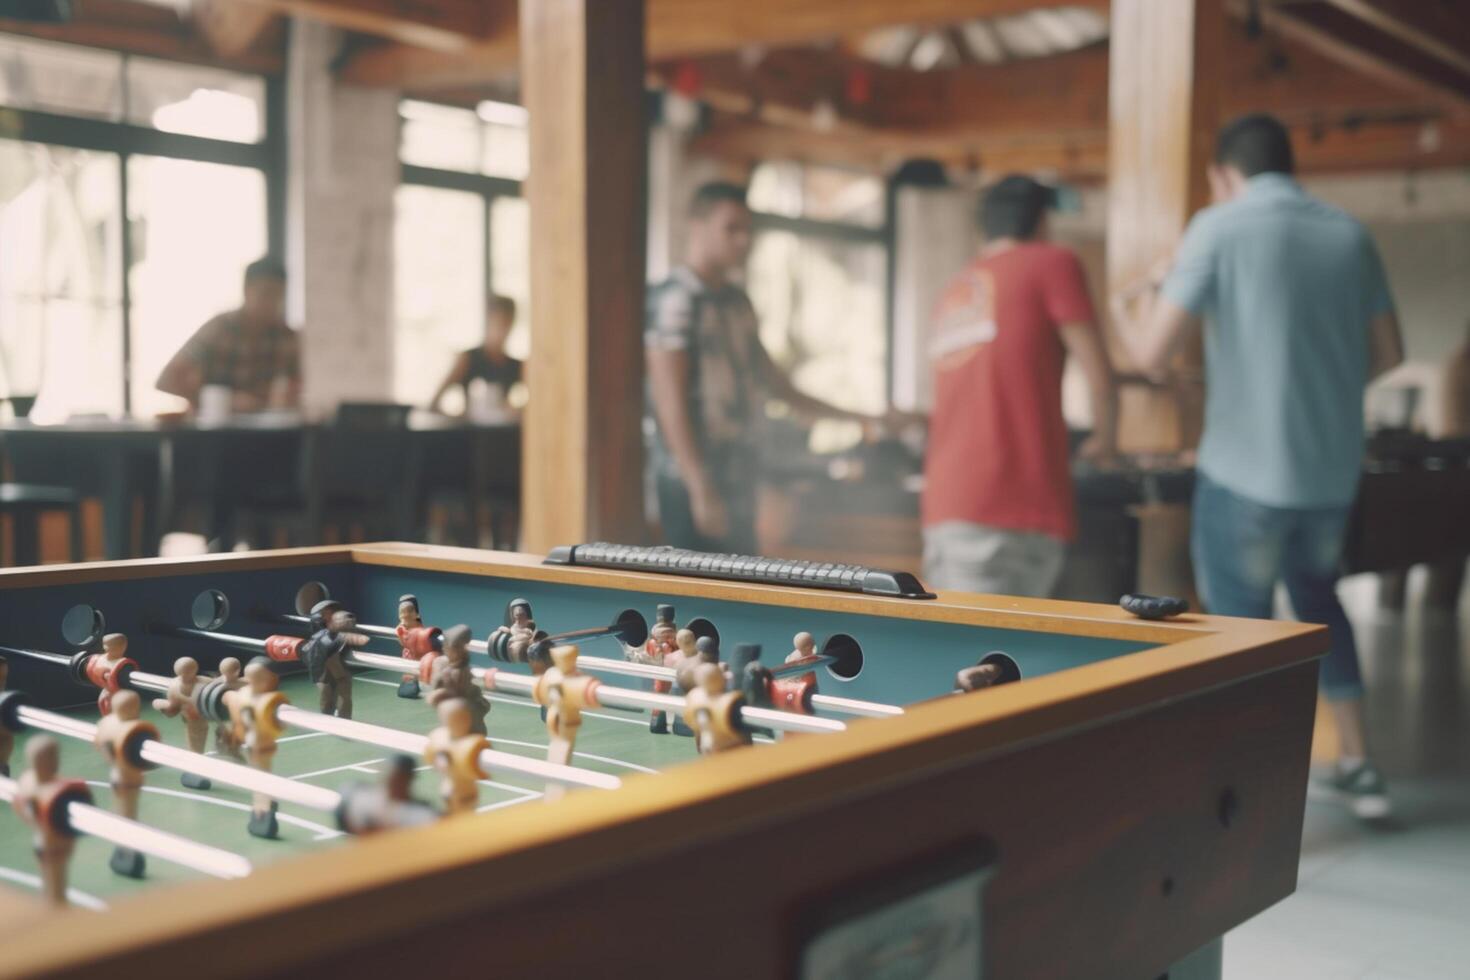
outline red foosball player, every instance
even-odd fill
[[[440,792],[447,814],[474,813],[479,797],[478,780],[489,777],[481,765],[480,757],[483,750],[490,748],[489,740],[483,735],[471,732],[471,713],[468,706],[458,698],[441,701],[438,707],[440,725],[429,733],[425,749],[425,760],[441,775]]]
[[[242,745],[236,737],[234,724],[230,719],[217,723],[215,730],[215,749],[222,755],[238,760],[243,761]],[[241,675],[243,666],[236,657],[226,657],[219,662],[218,677],[213,683],[222,684],[227,692],[239,690],[245,686],[245,682]]]
[[[112,696],[122,689],[126,674],[125,668],[136,668],[136,662],[127,658],[128,642],[127,637],[120,633],[112,633],[102,637],[103,654],[89,659],[86,670],[88,679],[101,690],[98,699],[99,712],[104,716],[110,712]]]
[[[14,746],[14,734],[6,727],[0,724],[0,776],[8,777],[11,775],[10,764]],[[8,678],[8,662],[4,657],[0,657],[0,692],[5,691]]]
[[[116,813],[129,820],[137,820],[138,805],[146,771],[154,767],[142,759],[142,747],[145,742],[160,737],[157,728],[151,723],[140,719],[141,699],[133,690],[120,690],[113,695],[111,712],[98,721],[93,742],[110,765],[109,777]],[[119,846],[114,849],[109,864],[116,874],[141,879],[145,870],[145,860],[142,854],[130,848]]]
[[[319,710],[324,714],[350,719],[352,715],[352,676],[342,658],[350,649],[366,646],[369,641],[367,636],[354,632],[357,623],[355,615],[328,598],[312,608],[312,616],[323,624],[300,648],[299,654],[319,692]]]
[[[686,697],[684,718],[694,733],[699,752],[703,754],[711,754],[751,744],[751,735],[744,725],[739,713],[745,700],[739,692],[727,691],[724,672],[718,664],[700,663],[693,673],[693,688]]]
[[[563,765],[571,764],[583,708],[594,705],[592,693],[597,683],[596,679],[580,673],[577,667],[579,648],[573,644],[553,647],[550,652],[551,666],[538,679],[533,691],[533,699],[547,709],[546,720],[549,741],[547,761]],[[544,797],[549,801],[558,799],[565,793],[565,787],[558,783],[548,783]]]
[[[656,609],[656,620],[643,647],[643,656],[636,659],[657,666],[676,666],[668,661],[670,656],[678,654],[677,629],[674,622],[675,610],[671,604],[659,604]],[[665,711],[656,710],[650,713],[649,731],[655,734],[663,734],[669,731]],[[668,693],[672,688],[672,682],[667,680],[654,680],[653,689],[656,693]]]
[[[249,765],[263,772],[271,771],[278,740],[283,730],[276,713],[281,704],[288,703],[284,695],[278,691],[279,679],[271,669],[269,659],[257,656],[246,666],[244,672],[246,687],[226,693],[223,699],[230,713],[234,729],[233,738],[245,748]],[[277,803],[265,793],[253,793],[252,815],[246,829],[254,836],[265,838],[278,836]]]
[[[477,734],[486,734],[486,719],[490,705],[483,688],[474,676],[469,658],[470,629],[464,624],[453,626],[443,634],[443,655],[434,659],[428,703],[435,706],[446,700],[455,699],[463,701],[471,717],[470,731]]]
[[[32,828],[32,847],[38,863],[44,896],[53,905],[66,906],[67,874],[76,835],[65,818],[66,804],[71,801],[90,802],[91,796],[84,781],[59,779],[59,745],[48,735],[31,737],[26,746],[27,770],[17,779],[12,805],[24,822]]]
[[[443,634],[439,628],[424,626],[417,597],[410,593],[399,597],[398,606],[399,623],[395,631],[401,645],[401,653],[405,659],[418,662],[416,673],[403,675],[397,693],[400,698],[413,699],[419,696],[421,689],[421,680],[431,676],[433,662],[438,653]]]
[[[440,814],[434,807],[412,796],[412,787],[415,775],[415,761],[411,756],[397,755],[389,759],[389,767],[381,781],[348,784],[341,789],[342,802],[337,815],[339,824],[344,831],[356,835],[366,835],[385,831],[429,824],[437,820]]]
[[[209,732],[209,722],[199,710],[197,698],[203,687],[198,677],[198,663],[192,657],[181,657],[174,662],[174,679],[170,682],[165,696],[152,700],[152,706],[166,717],[180,717],[184,726],[188,745],[191,751],[202,754],[206,751],[206,744]],[[181,776],[181,784],[189,789],[206,790],[211,788],[211,780],[185,771]]]

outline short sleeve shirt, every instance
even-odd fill
[[[293,381],[299,378],[299,339],[296,332],[283,324],[252,330],[245,327],[238,312],[229,312],[215,317],[202,326],[184,346],[180,355],[200,368],[204,385],[223,385],[237,392],[252,394],[264,401],[268,398],[273,380],[279,376]]]
[[[1356,492],[1364,445],[1363,393],[1370,368],[1370,320],[1394,308],[1381,259],[1367,230],[1349,215],[1307,195],[1291,176],[1269,173],[1252,178],[1241,198],[1202,211],[1190,224],[1162,293],[1175,304],[1205,319],[1206,411],[1198,466],[1207,477],[1235,493],[1264,505],[1286,508],[1335,508],[1350,504]]]
[[[712,288],[686,267],[676,268],[667,280],[649,290],[644,335],[645,349],[687,352],[689,365],[687,409],[696,440],[713,477],[722,480],[741,478],[735,470],[754,461],[765,396],[764,353],[760,346],[757,315],[745,291],[732,283]],[[645,416],[645,431],[649,438],[651,463],[661,472],[677,476],[677,470],[660,433],[650,399]]]
[[[1069,249],[1034,241],[976,260],[947,286],[936,309],[930,354],[935,374],[935,401],[931,415],[921,513],[925,527],[955,520],[1008,530],[1042,533],[1065,541],[1075,536],[1075,515],[1067,429],[1061,407],[1061,385],[1066,353],[1059,329],[1064,325],[1094,325],[1096,319],[1081,264]]]

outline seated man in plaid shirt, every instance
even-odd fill
[[[299,342],[296,332],[287,326],[284,319],[285,269],[279,262],[265,257],[250,264],[244,274],[243,304],[239,309],[220,314],[203,325],[167,364],[155,384],[159,390],[182,397],[197,411],[202,387],[221,384],[232,391],[232,410],[242,412],[298,407],[300,390]]]

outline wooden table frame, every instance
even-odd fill
[[[843,886],[981,834],[999,848],[998,870],[986,893],[986,975],[998,977],[1152,977],[1295,889],[1319,658],[1328,646],[1324,627],[1201,616],[1148,624],[1109,606],[955,594],[918,602],[541,564],[532,556],[404,544],[386,544],[0,571],[0,590],[41,588],[123,578],[346,563],[603,587],[1156,643],[1157,647],[974,695],[926,702],[898,718],[855,721],[841,736],[795,738],[628,780],[620,792],[574,794],[551,808],[528,806],[368,840],[266,866],[242,881],[161,888],[102,915],[65,911],[3,939],[0,975],[125,976],[199,968],[213,976],[417,973],[457,976],[489,967],[506,976],[667,975],[675,971],[746,977],[789,976],[809,913]]]

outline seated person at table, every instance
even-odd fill
[[[487,305],[484,340],[480,345],[460,353],[432,399],[429,408],[439,412],[444,397],[456,386],[463,390],[466,416],[476,414],[478,396],[473,394],[476,381],[484,383],[486,394],[484,403],[489,411],[504,410],[513,389],[522,383],[522,363],[506,354],[505,345],[516,316],[516,302],[508,296],[491,295]]]
[[[922,504],[924,580],[933,588],[1036,597],[1049,596],[1063,568],[1067,543],[1075,537],[1076,521],[1067,429],[1062,410],[1061,384],[1066,359],[1075,357],[1086,376],[1092,400],[1093,434],[1077,451],[1081,457],[1100,461],[1115,451],[1115,386],[1081,263],[1071,250],[1047,241],[1047,213],[1055,204],[1055,191],[1023,175],[1009,175],[987,190],[977,215],[985,241],[977,257],[947,286],[936,309],[931,357],[935,387]]]
[[[285,324],[284,311],[286,276],[284,266],[269,257],[252,262],[245,270],[242,307],[220,314],[200,327],[163,369],[156,383],[158,390],[185,398],[193,409],[198,410],[201,391],[208,386],[223,386],[231,391],[231,410],[239,412],[298,407],[300,391],[299,339],[296,332]]]

